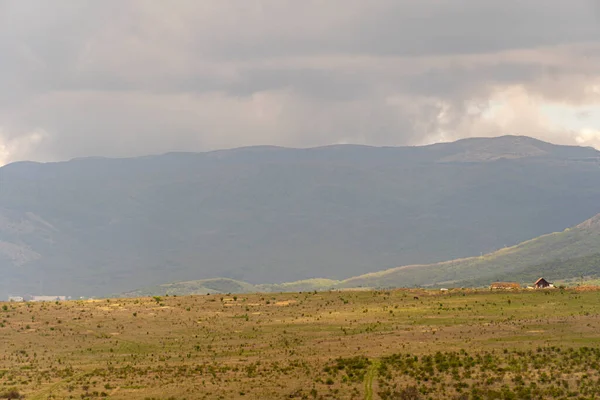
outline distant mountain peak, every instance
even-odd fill
[[[600,157],[600,152],[590,147],[557,145],[527,136],[506,135],[497,137],[479,137],[462,139],[454,142],[435,145],[441,153],[440,162],[479,162],[494,161],[502,159],[514,159],[538,157],[573,158]]]
[[[551,144],[551,143],[525,135],[516,135],[506,134],[506,135],[487,137],[471,137],[457,140],[456,142],[481,141],[511,141],[536,143],[540,143]]]

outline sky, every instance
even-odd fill
[[[556,143],[600,147],[600,0],[156,0],[0,0],[0,165],[19,160],[51,161],[90,156],[126,157],[175,151],[201,151],[262,144],[298,147],[351,143],[381,146],[416,145],[480,136],[525,135]]]

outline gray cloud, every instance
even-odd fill
[[[600,105],[600,8],[596,0],[538,0],[522,1],[434,0],[413,1],[381,0],[309,0],[300,2],[291,0],[176,0],[168,3],[157,0],[108,0],[103,2],[78,0],[34,1],[0,0],[0,125],[0,162],[22,159],[54,160],[89,155],[125,156],[177,150],[199,150],[267,143],[294,146],[309,146],[345,142],[385,145],[415,144],[473,136],[520,132],[564,143],[582,142],[580,133],[552,125],[538,110],[543,103],[558,103],[591,111]],[[598,134],[586,130],[585,143],[600,146],[600,126]]]

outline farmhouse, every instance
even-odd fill
[[[547,288],[552,286],[552,284],[547,281],[543,278],[539,278],[534,284],[534,288],[538,289],[543,288]]]
[[[495,282],[490,285],[490,289],[494,290],[495,289],[510,290],[517,289],[521,288],[519,284],[515,282]]]

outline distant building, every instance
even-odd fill
[[[67,296],[31,296],[29,300],[33,302],[46,301],[62,301],[67,300]]]
[[[24,298],[20,296],[9,296],[8,299],[9,302],[23,302],[24,300]]]
[[[520,287],[519,283],[513,282],[495,282],[490,285],[490,289],[504,290],[508,290],[519,289]]]
[[[534,284],[534,288],[538,289],[543,288],[547,288],[552,286],[552,284],[547,281],[543,278],[539,278]]]

